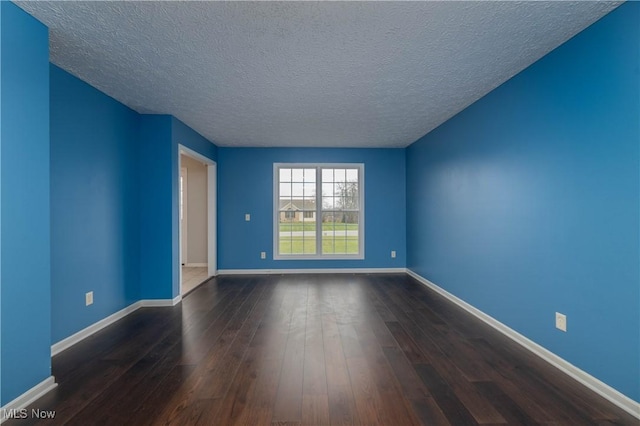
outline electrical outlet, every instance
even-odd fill
[[[555,314],[556,328],[562,331],[566,332],[567,330],[567,319],[566,315],[556,312]]]
[[[251,215],[249,214],[245,214],[245,221],[247,221],[247,222],[251,220]]]
[[[260,255],[261,259],[266,259],[266,252],[262,251]]]
[[[87,292],[85,296],[85,300],[86,306],[92,305],[93,303],[93,291],[89,291],[91,292]]]
[[[396,258],[396,252],[397,251],[393,250],[391,252],[391,258]]]

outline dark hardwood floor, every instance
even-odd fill
[[[55,419],[42,424],[107,425],[228,425],[232,424],[327,425],[331,424],[400,425],[548,424],[561,425],[619,424],[638,425],[638,421],[406,275],[344,275],[237,276],[213,279],[194,290],[175,308],[143,308],[53,358],[53,371],[59,386],[28,408],[57,411]],[[35,419],[8,421],[9,426],[37,423]]]

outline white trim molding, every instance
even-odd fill
[[[296,274],[367,274],[372,273],[376,274],[391,273],[405,273],[407,268],[312,268],[307,269],[222,269],[218,270],[218,276],[229,275],[273,275]]]
[[[436,292],[476,317],[533,353],[575,380],[640,420],[640,404],[608,385],[524,336],[492,317],[411,270],[407,269],[408,274],[422,284]]]
[[[5,416],[5,414],[11,411],[18,411],[24,409],[38,399],[56,387],[57,387],[54,376],[50,376],[44,380],[13,400],[9,402],[4,406],[0,408],[0,423],[8,420]]]
[[[52,357],[58,354],[79,342],[130,314],[140,308],[145,307],[169,307],[177,305],[182,299],[181,294],[172,299],[148,299],[138,301],[79,331],[72,335],[56,343],[51,346],[51,355]]]
[[[51,346],[51,355],[52,357],[90,336],[130,314],[142,306],[141,302],[138,301],[114,313],[103,319],[98,321],[91,325],[60,341]]]
[[[203,163],[207,166],[207,252],[207,263],[198,264],[199,266],[208,267],[208,276],[215,276],[217,267],[216,258],[217,260],[217,224],[217,162],[183,145],[179,141],[178,146],[178,173],[180,173],[181,161],[181,153]],[[180,255],[178,265],[178,272],[179,284],[182,284],[182,260],[187,260],[181,258],[182,254],[182,229],[178,222],[178,247]],[[193,266],[197,264],[188,264],[184,266]],[[178,299],[174,304],[180,303]],[[166,306],[164,305],[153,305],[156,306]]]
[[[208,234],[207,239],[207,259],[208,273],[209,276],[215,276],[217,268],[217,164],[214,162],[207,166],[207,230]]]
[[[171,307],[176,305],[181,302],[183,296],[179,295],[172,299],[152,299],[142,300],[138,303],[141,303],[141,307]]]

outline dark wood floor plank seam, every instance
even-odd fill
[[[334,298],[332,287],[328,287],[330,312],[322,316],[323,321],[325,357],[327,376],[327,383],[329,394],[329,411],[331,424],[355,424],[360,423],[356,409],[352,386],[343,349],[335,311],[333,298]]]
[[[285,347],[280,372],[273,411],[272,422],[300,422],[302,417],[302,399],[304,368],[304,355],[307,312],[308,284],[302,280],[303,284],[299,284],[304,291],[304,296],[298,293],[297,298],[300,302],[300,308],[294,308],[291,314]],[[301,323],[303,323],[304,333],[299,336],[299,331],[295,329]]]

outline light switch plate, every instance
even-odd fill
[[[556,312],[555,316],[556,320],[556,328],[562,331],[566,332],[567,330],[567,320],[566,315]]]

